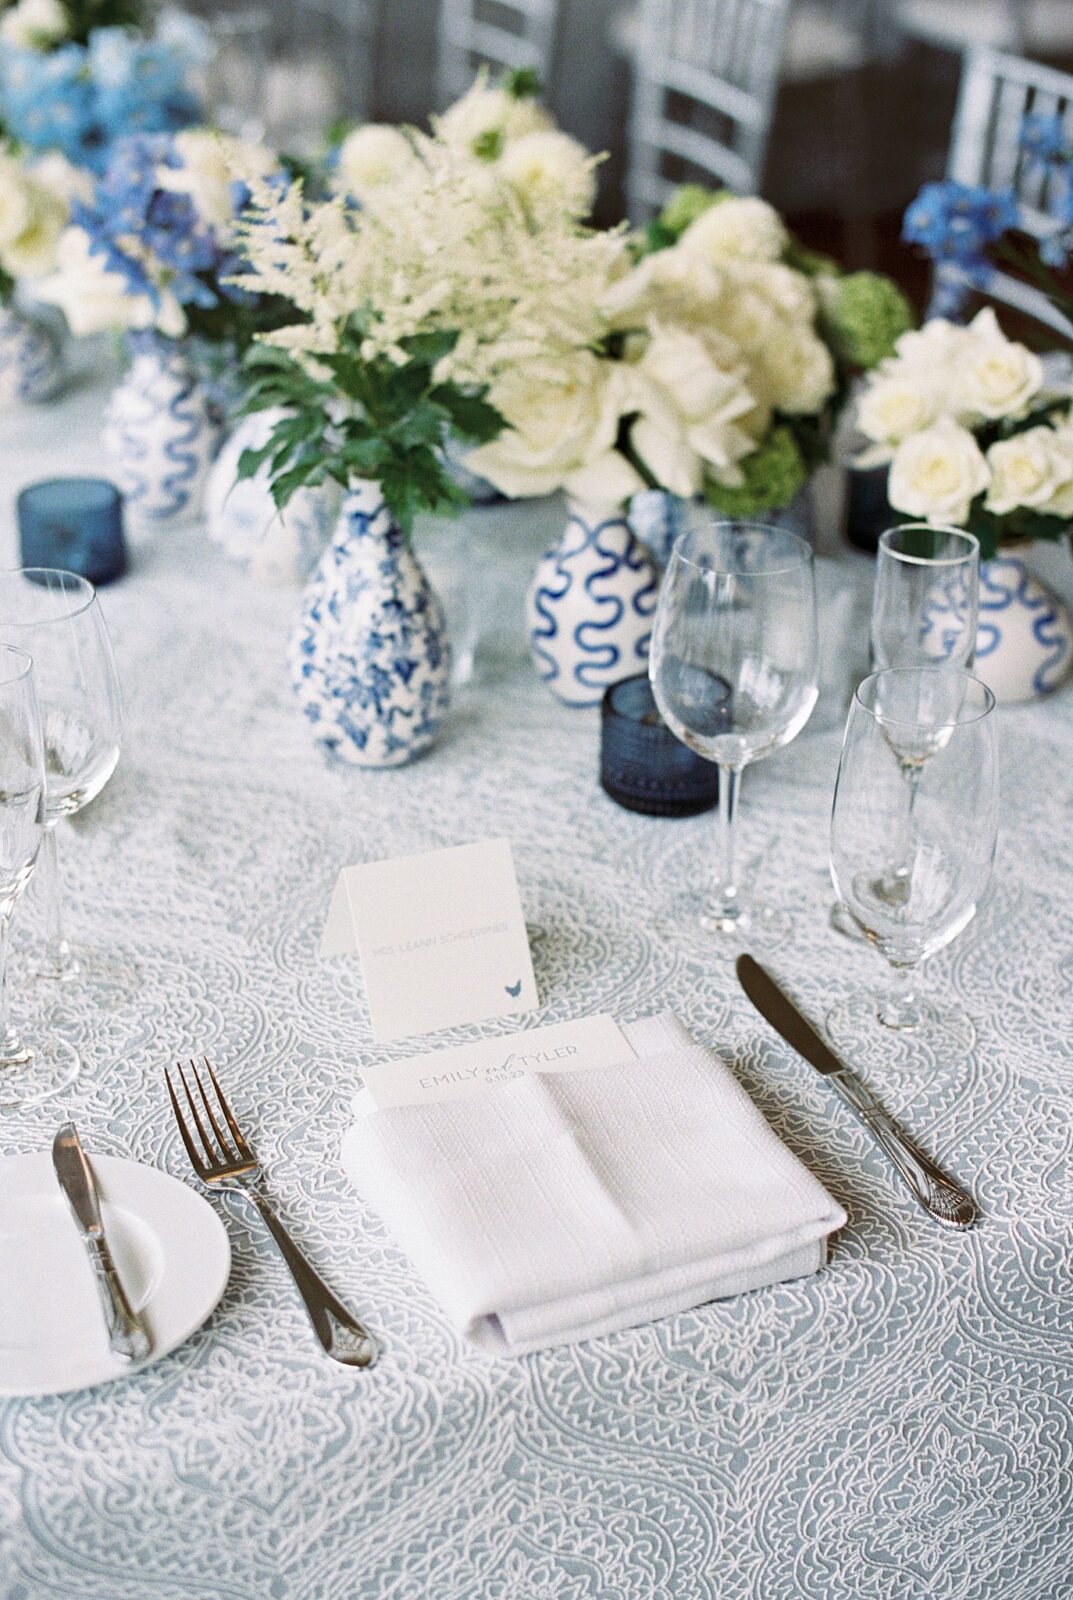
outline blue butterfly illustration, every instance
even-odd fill
[[[520,979],[513,984],[509,984],[505,986],[507,994],[513,998],[517,998],[520,996],[522,987],[522,980]]]

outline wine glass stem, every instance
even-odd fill
[[[7,974],[10,925],[13,901],[0,905],[0,1067],[25,1064],[29,1057],[10,1018]]]
[[[44,972],[48,976],[61,980],[73,970],[75,963],[64,932],[63,919],[62,884],[60,876],[56,836],[58,818],[46,825],[43,850],[38,867],[45,897],[46,941]]]
[[[714,901],[723,914],[734,917],[740,913],[739,894],[736,879],[735,856],[735,825],[740,769],[719,766],[719,871],[714,890]]]
[[[879,1012],[879,1021],[891,1029],[906,1030],[918,1027],[922,1019],[916,988],[916,971],[914,966],[895,966],[894,979],[883,999]]]

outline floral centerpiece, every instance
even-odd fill
[[[855,421],[865,443],[858,459],[864,465],[888,465],[887,499],[902,517],[965,527],[977,536],[981,549],[981,624],[977,647],[978,669],[1002,699],[1024,699],[1056,685],[1073,663],[1073,632],[1065,608],[1025,564],[1023,556],[1039,544],[1066,540],[1073,525],[1073,417],[1068,352],[1073,344],[1073,301],[1065,275],[1073,229],[1073,149],[1058,117],[1035,115],[1025,118],[1022,160],[1038,169],[1041,212],[1030,235],[1014,193],[947,181],[925,186],[906,212],[903,235],[940,266],[935,304],[959,315],[972,295],[986,294],[1000,269],[1035,286],[1069,331],[1048,335],[1056,349],[1044,357],[1004,334],[992,309],[985,307],[965,326],[940,316],[899,340],[894,356],[880,365],[861,395]]]
[[[56,155],[29,163],[9,142],[0,139],[0,405],[47,400],[61,376],[57,343],[51,331],[16,307],[16,292],[21,282],[32,290],[33,283],[54,268],[58,242],[69,219],[70,201],[80,188],[79,174]]]
[[[57,270],[37,286],[38,298],[61,307],[76,335],[111,330],[127,333],[132,357],[131,369],[113,398],[106,423],[106,442],[117,479],[135,516],[162,522],[195,513],[215,440],[219,413],[192,356],[191,341],[223,351],[225,368],[275,313],[270,302],[238,285],[237,218],[246,193],[232,182],[233,169],[268,176],[277,170],[276,158],[267,150],[205,129],[187,129],[174,134],[135,135],[118,142],[88,197],[73,200],[69,225],[57,240]]]
[[[245,464],[251,473],[267,463],[281,505],[299,488],[333,478],[346,491],[339,534],[310,587],[291,655],[296,688],[323,747],[348,762],[385,765],[408,758],[432,741],[446,701],[447,665],[437,604],[405,541],[417,511],[452,511],[465,500],[447,460],[453,440],[478,445],[498,433],[503,421],[489,398],[518,368],[562,372],[597,361],[590,351],[602,336],[601,298],[626,249],[621,237],[587,232],[575,213],[580,201],[543,182],[526,183],[441,130],[429,136],[412,130],[400,135],[407,148],[375,136],[394,177],[388,183],[357,176],[348,157],[337,198],[311,205],[297,184],[283,191],[257,182],[244,231],[247,278],[260,291],[288,298],[295,311],[291,325],[263,336],[249,362],[251,407],[285,407],[290,414]]]

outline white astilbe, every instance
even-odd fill
[[[537,214],[512,187],[435,139],[414,137],[422,172],[379,200],[374,210],[357,211],[343,198],[308,206],[297,183],[284,191],[255,179],[250,184],[253,208],[242,234],[249,269],[241,281],[246,287],[287,298],[307,320],[266,336],[266,340],[310,361],[338,349],[341,329],[351,314],[362,313],[367,329],[362,355],[404,362],[403,339],[421,333],[448,329],[458,335],[454,350],[442,362],[436,378],[466,384],[489,384],[510,367],[536,357],[545,359],[596,345],[608,329],[602,310],[609,283],[627,269],[622,236],[584,232],[571,217],[543,207]]]

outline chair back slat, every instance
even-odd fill
[[[440,106],[446,106],[466,91],[479,67],[487,65],[493,72],[532,68],[545,86],[549,83],[553,67],[559,0],[441,0],[438,84]]]
[[[634,55],[628,196],[631,219],[638,224],[649,218],[682,181],[716,181],[744,192],[754,192],[760,184],[791,0],[639,0],[638,41]]]

